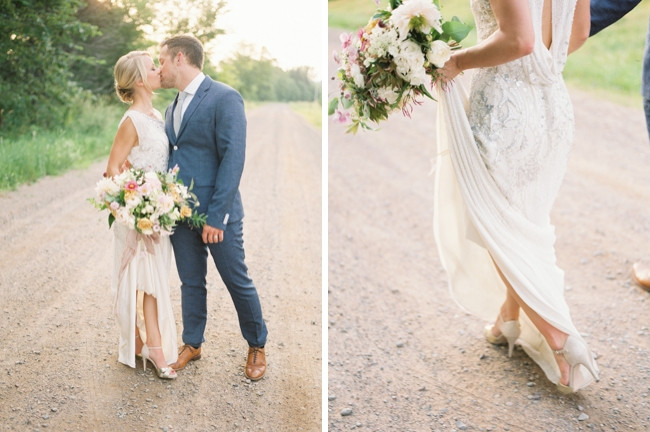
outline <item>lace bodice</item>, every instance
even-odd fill
[[[150,171],[166,171],[168,167],[169,148],[168,139],[164,127],[164,122],[159,112],[155,112],[158,118],[154,118],[138,111],[132,110],[127,110],[122,119],[120,125],[128,116],[134,124],[138,137],[138,145],[133,148],[128,156],[128,160],[134,168]]]
[[[513,205],[531,215],[542,213],[549,209],[557,192],[566,166],[566,157],[573,140],[573,110],[561,74],[566,59],[575,0],[553,0],[553,42],[549,50],[543,43],[541,36],[541,19],[543,0],[529,0],[535,33],[535,46],[532,54],[502,65],[477,70],[473,77],[468,116],[479,149],[488,168],[502,192]],[[471,0],[479,41],[489,37],[498,27],[489,0]]]

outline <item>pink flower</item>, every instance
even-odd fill
[[[333,56],[333,60],[338,64],[340,64],[340,58],[337,51],[333,51],[332,56]]]
[[[118,202],[114,201],[112,202],[111,202],[109,206],[111,210],[115,210],[114,211],[120,208],[120,204]]]
[[[132,180],[130,181],[129,181],[125,184],[124,189],[128,191],[135,191],[138,189],[138,185],[136,181]]]
[[[374,0],[375,3],[378,7],[380,4],[380,0]]]
[[[340,123],[347,123],[350,119],[350,113],[339,110],[337,110],[335,114],[336,114],[335,122],[336,121]]]
[[[339,37],[342,44],[342,49],[347,49],[352,43],[352,34],[345,33],[341,33]]]

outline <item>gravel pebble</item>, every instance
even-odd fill
[[[579,421],[583,421],[589,419],[589,416],[585,413],[581,413],[578,418]]]
[[[345,408],[340,412],[341,416],[348,416],[352,415],[353,412],[352,409],[348,408]]]

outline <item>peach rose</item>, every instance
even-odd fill
[[[152,221],[146,218],[142,218],[144,219],[140,219],[137,223],[137,228],[144,234],[148,235],[153,234],[153,225]]]

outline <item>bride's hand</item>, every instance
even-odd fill
[[[441,83],[439,84],[443,86],[451,81],[462,72],[462,71],[458,65],[458,60],[456,55],[453,53],[449,60],[445,63],[443,67],[437,70],[438,76],[436,84]]]

